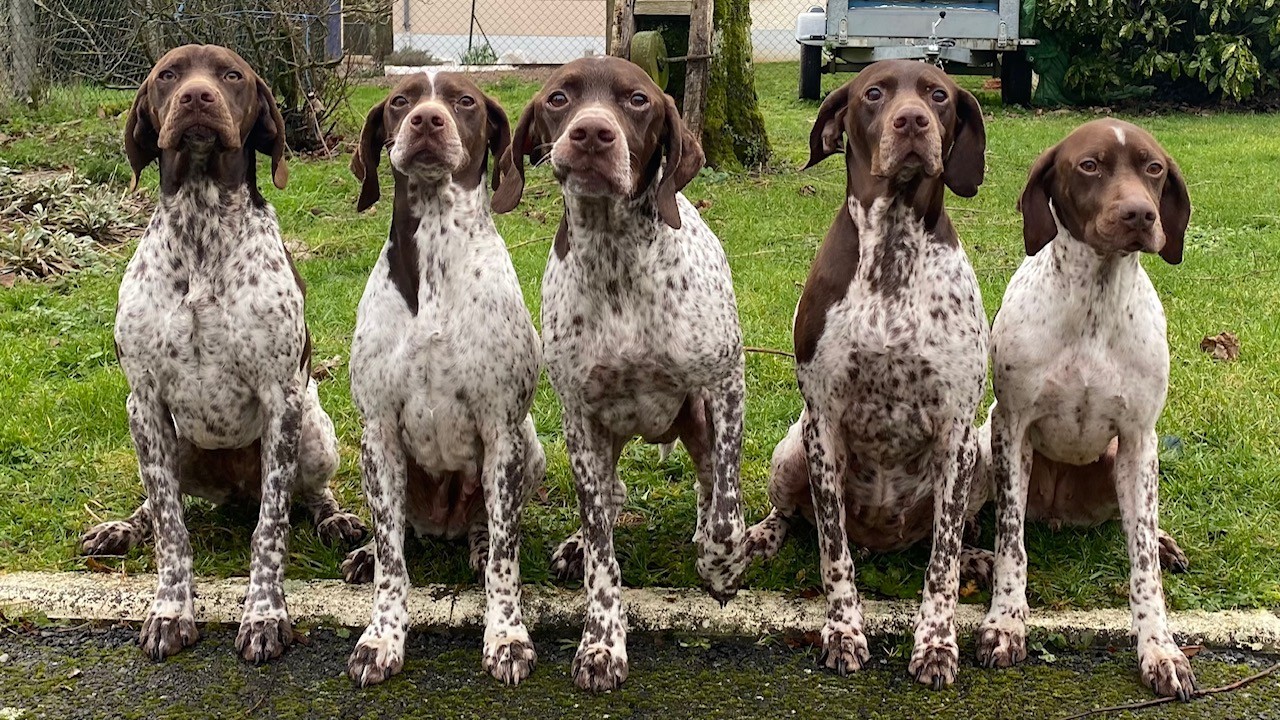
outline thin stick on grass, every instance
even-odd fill
[[[1062,720],[1075,720],[1101,714],[1136,710],[1165,704],[1175,701],[1175,697],[1162,697],[1149,700],[1127,704],[1093,709],[1063,718]],[[1192,698],[1200,698],[1233,691],[1273,674],[1280,669],[1280,663],[1276,663],[1260,672],[1224,686],[1195,691],[1191,694]]]
[[[748,346],[744,347],[744,352],[763,354],[768,354],[786,357],[793,359],[795,358],[793,353],[781,350],[759,347]]]
[[[546,236],[548,237],[535,238],[517,243],[514,245],[508,246],[508,251],[514,250],[528,245],[547,242],[551,240],[553,236]]]

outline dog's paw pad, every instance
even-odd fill
[[[533,645],[527,640],[503,638],[485,646],[483,663],[485,670],[496,679],[505,684],[514,685],[528,677],[536,663],[537,656]]]
[[[829,625],[823,629],[823,648],[819,660],[820,664],[842,676],[846,676],[861,669],[870,658],[867,641],[862,632],[856,628],[846,627],[837,630]]]
[[[183,648],[193,645],[200,636],[193,617],[161,615],[151,612],[144,621],[139,638],[139,643],[144,653],[154,660],[161,660],[178,652]]]
[[[385,638],[363,637],[348,659],[347,674],[360,688],[381,683],[402,670],[404,661],[402,644]]]
[[[552,555],[550,569],[551,574],[562,582],[579,581],[584,577],[585,551],[580,533],[574,533],[559,544]]]
[[[628,664],[625,654],[615,654],[611,648],[603,645],[592,645],[579,648],[573,663],[572,672],[575,684],[582,689],[597,692],[615,689],[625,681],[628,675]]]
[[[255,664],[260,664],[281,656],[292,641],[292,626],[287,618],[271,618],[246,618],[242,621],[236,640],[236,650],[245,661]]]
[[[82,536],[80,548],[82,554],[88,556],[117,556],[126,554],[141,541],[143,534],[131,523],[127,521],[111,521],[98,524],[89,530]]]
[[[374,549],[372,545],[367,545],[350,552],[343,560],[340,567],[344,581],[349,584],[366,584],[372,582],[375,574],[376,564],[376,558]]]
[[[909,664],[908,670],[918,682],[935,690],[941,690],[954,682],[958,668],[958,648],[955,644],[926,645],[915,648]]]
[[[1020,622],[1016,627],[987,623],[977,630],[977,660],[982,666],[990,668],[1007,668],[1026,659],[1025,630]]]
[[[324,519],[317,527],[317,532],[323,541],[332,545],[337,545],[356,542],[362,539],[367,533],[367,528],[361,519],[356,515],[345,512],[337,512]]]

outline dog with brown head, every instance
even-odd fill
[[[256,151],[271,157],[272,182],[282,190],[287,182],[285,123],[268,84],[234,51],[217,45],[186,45],[167,52],[151,71],[138,90],[126,122],[125,148],[133,173],[131,187],[136,187],[142,170],[156,160],[160,160],[162,192],[172,194],[190,176],[207,176],[229,188],[246,182],[257,205],[264,203],[256,183]]]

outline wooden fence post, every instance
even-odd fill
[[[687,52],[685,89],[682,115],[693,136],[701,141],[711,62],[714,0],[692,0],[689,23],[689,35]]]

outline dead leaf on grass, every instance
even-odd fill
[[[987,91],[997,91],[1002,89],[1002,81],[998,78],[987,78],[982,85],[982,90]]]
[[[695,207],[699,210],[705,210],[713,206],[713,201],[709,199],[706,198],[699,200],[695,203]]]
[[[810,184],[806,184],[799,188],[798,192],[800,196],[810,197],[816,195],[817,191],[815,186]]]
[[[111,567],[92,557],[85,557],[85,563],[86,567],[90,572],[97,573],[115,573],[116,569]]]
[[[616,522],[616,526],[621,527],[636,527],[646,525],[646,518],[641,514],[636,512],[628,511],[620,514]]]
[[[976,582],[973,580],[968,580],[959,590],[960,597],[965,598],[971,597],[979,593],[979,589]]]
[[[1189,645],[1180,647],[1180,649],[1187,658],[1192,658],[1199,654],[1204,649],[1202,645]]]
[[[1233,361],[1239,358],[1241,348],[1239,339],[1233,332],[1225,331],[1214,336],[1205,336],[1200,345],[1201,350],[1210,354],[1213,359],[1221,361]]]
[[[336,355],[314,364],[311,372],[312,378],[319,382],[328,379],[333,376],[333,371],[342,365],[342,355]]]

